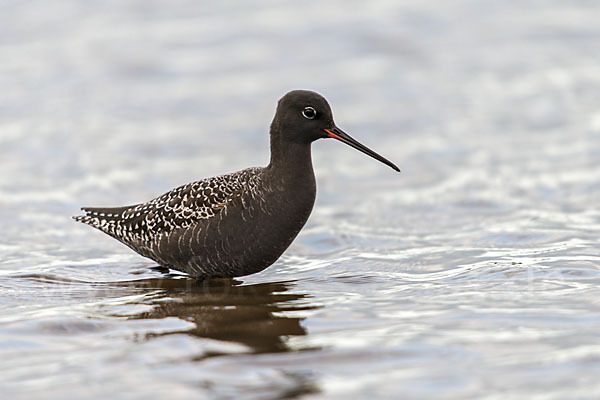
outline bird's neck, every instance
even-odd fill
[[[296,143],[282,140],[281,136],[271,134],[271,159],[267,169],[275,177],[296,184],[303,181],[310,185],[314,185],[314,174],[311,155],[311,143]]]

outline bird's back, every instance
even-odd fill
[[[202,223],[207,223],[221,213],[237,196],[257,190],[262,168],[250,168],[240,171],[201,180],[178,187],[148,202],[125,207],[82,207],[85,215],[72,217],[77,221],[93,226],[130,247],[140,254],[165,264],[165,257],[161,254],[160,245],[164,238]]]

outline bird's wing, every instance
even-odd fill
[[[167,233],[177,228],[185,228],[200,220],[212,218],[223,210],[236,194],[246,190],[253,190],[256,184],[257,168],[252,168],[229,174],[205,179],[181,186],[166,193],[148,202],[131,206],[108,208],[84,207],[85,215],[73,217],[77,221],[85,223],[94,227],[125,243],[144,242],[151,240],[163,233]]]

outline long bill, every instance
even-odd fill
[[[394,164],[390,161],[360,143],[344,132],[340,129],[334,126],[333,128],[329,129],[323,129],[327,133],[327,137],[335,139],[340,141],[360,151],[385,164],[389,166],[398,172],[401,170]]]

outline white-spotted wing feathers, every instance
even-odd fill
[[[201,220],[212,218],[223,210],[236,194],[239,195],[240,191],[255,190],[259,168],[251,168],[237,172],[197,181],[177,188],[146,203],[126,207],[106,208],[81,208],[87,215],[74,217],[74,219],[92,226],[129,245],[136,243],[147,243],[155,239],[158,235],[167,234],[177,228],[185,228]]]

